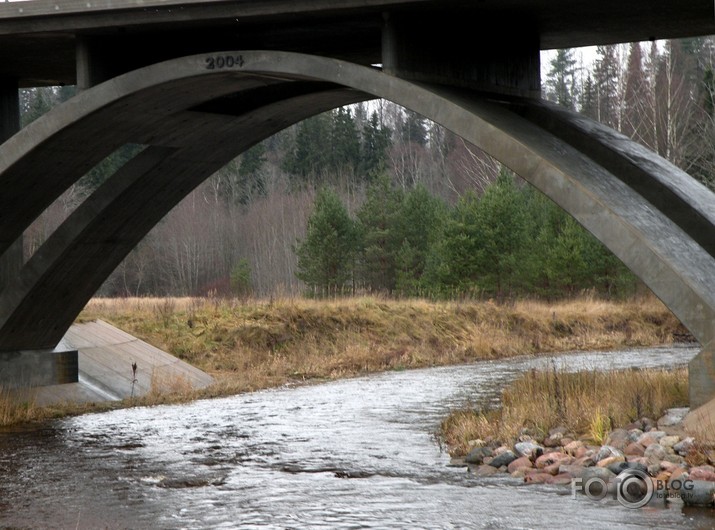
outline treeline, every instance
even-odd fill
[[[421,185],[406,191],[394,186],[387,177],[378,179],[367,187],[367,198],[352,217],[337,194],[326,187],[319,191],[308,223],[306,236],[296,246],[298,261],[297,276],[305,282],[311,295],[320,296],[360,292],[375,292],[406,296],[450,297],[465,296],[508,298],[523,295],[555,298],[590,290],[609,297],[633,294],[637,286],[636,279],[609,251],[562,210],[532,188],[521,183],[507,170],[502,170],[497,180],[480,196],[468,191],[452,206],[431,195]]]
[[[616,296],[634,290],[634,280],[615,259],[566,215],[485,154],[443,128],[389,102],[379,101],[329,111],[289,128],[250,149],[204,183],[166,217],[124,261],[101,289],[102,295],[157,295],[254,294],[259,296],[362,291],[376,291],[397,294],[508,296],[527,294],[555,297],[589,289]],[[711,187],[715,181],[715,81],[712,37],[691,40],[598,47],[595,63],[584,66],[576,50],[558,50],[549,61],[543,88],[544,97],[606,123],[651,148]],[[25,234],[25,253],[29,256],[72,209],[136,152],[139,146],[123,146],[65,193]],[[340,215],[351,243],[345,247],[346,265],[321,265],[316,226],[331,208]],[[27,123],[72,94],[72,87],[22,91],[23,123]],[[326,271],[329,266],[337,267],[331,277]]]

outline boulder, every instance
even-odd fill
[[[624,452],[626,455],[643,456],[645,451],[645,448],[636,442],[633,442],[625,447]]]
[[[581,477],[584,483],[592,478],[598,478],[602,480],[607,483],[617,476],[612,472],[606,468],[592,467],[584,468]]]
[[[712,506],[715,498],[715,482],[696,480],[692,480],[686,483],[680,491],[680,498],[686,505],[705,506]]]
[[[612,472],[617,475],[618,475],[625,470],[629,468],[629,463],[624,461],[615,462],[610,464],[606,467]],[[599,466],[602,467],[604,466],[600,466],[601,462],[599,462]]]
[[[693,480],[698,480],[711,482],[715,482],[715,469],[711,466],[705,465],[691,468],[689,472],[689,478]]]
[[[486,477],[494,475],[498,473],[498,469],[490,465],[483,464],[476,466],[470,465],[469,468],[470,473],[476,477]]]
[[[538,444],[532,441],[522,441],[524,442],[519,442],[514,445],[514,452],[519,456],[525,456],[530,457],[534,459],[543,454],[544,448]]]
[[[690,410],[690,409],[686,407],[684,408],[674,408],[668,409],[662,417],[658,419],[657,424],[658,428],[672,427],[681,423]]]
[[[530,484],[547,483],[552,479],[552,475],[544,472],[535,473],[529,474],[524,477],[524,482]]]
[[[650,445],[644,450],[644,455],[649,465],[660,464],[660,462],[666,459],[667,453],[663,447],[656,443]]]
[[[624,457],[623,452],[616,448],[608,445],[604,445],[598,452],[595,461],[599,462],[604,459],[614,457]]]
[[[618,456],[613,456],[602,459],[597,462],[595,466],[608,468],[611,465],[619,463],[625,463],[625,456],[622,455]]]
[[[493,453],[492,450],[487,447],[475,447],[467,455],[464,460],[468,464],[473,464],[478,465],[483,463],[485,457],[491,457]]]
[[[606,440],[605,445],[613,447],[621,451],[630,443],[630,440],[628,431],[624,429],[616,429],[611,432]]]
[[[521,468],[532,468],[533,464],[528,456],[523,456],[516,459],[509,463],[507,467],[507,471],[511,474]]]
[[[552,452],[543,455],[537,458],[534,465],[538,468],[544,468],[553,464],[561,462],[565,463],[569,463],[574,459],[570,455],[560,452]]]
[[[669,436],[664,436],[659,440],[659,444],[667,449],[673,449],[675,445],[680,441],[680,436],[671,435]]]
[[[512,462],[518,458],[514,452],[508,450],[494,457],[489,464],[490,465],[496,468],[499,468],[503,466],[508,466]]]
[[[575,452],[580,448],[584,448],[584,446],[583,442],[577,440],[571,442],[564,446],[563,445],[563,450],[568,454],[575,456]]]
[[[673,448],[676,453],[682,456],[686,456],[690,450],[694,447],[695,440],[691,437],[687,437],[679,442],[673,445]]]

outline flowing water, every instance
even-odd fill
[[[452,367],[386,373],[323,384],[278,389],[181,405],[128,409],[50,422],[39,428],[0,431],[0,527],[65,528],[555,528],[713,528],[712,510],[688,510],[676,504],[631,510],[610,499],[595,503],[580,494],[573,499],[569,486],[526,485],[508,476],[475,479],[462,468],[448,467],[449,459],[433,436],[439,422],[448,411],[469,401],[480,403],[496,402],[501,388],[523,370],[535,367],[567,366],[571,369],[602,369],[635,366],[672,366],[685,364],[698,350],[690,346],[631,351],[579,353],[547,358],[522,358]]]

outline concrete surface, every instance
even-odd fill
[[[29,391],[38,405],[68,402],[100,402],[123,399],[132,396],[142,396],[153,391],[161,393],[189,388],[200,389],[213,383],[212,377],[198,369],[102,321],[72,325],[61,343],[66,347],[76,349],[79,353],[79,381],[75,383],[39,387]],[[136,381],[133,385],[132,363],[137,363]]]

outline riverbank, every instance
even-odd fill
[[[332,300],[287,299],[283,300],[165,299],[96,299],[91,301],[80,316],[79,321],[102,319],[148,342],[213,375],[218,382],[204,391],[152,395],[122,403],[38,409],[31,404],[9,411],[0,404],[0,424],[127,406],[186,401],[198,398],[232,394],[295,383],[335,379],[382,371],[466,363],[478,360],[504,358],[518,355],[659,345],[683,339],[688,334],[675,317],[657,299],[651,298],[620,302],[585,299],[553,303],[521,301],[510,304],[498,304],[490,301],[436,302],[362,297]]]
[[[673,370],[639,369],[568,373],[562,370],[527,371],[503,390],[500,407],[486,411],[467,407],[452,412],[441,423],[440,437],[446,444],[456,466],[465,465],[473,475],[480,477],[506,473],[529,484],[545,484],[568,485],[595,500],[601,500],[611,490],[624,506],[637,507],[647,504],[651,499],[712,507],[715,497],[715,447],[702,441],[715,439],[712,425],[700,425],[698,432],[685,433],[682,422],[687,412],[688,377],[685,367]]]

